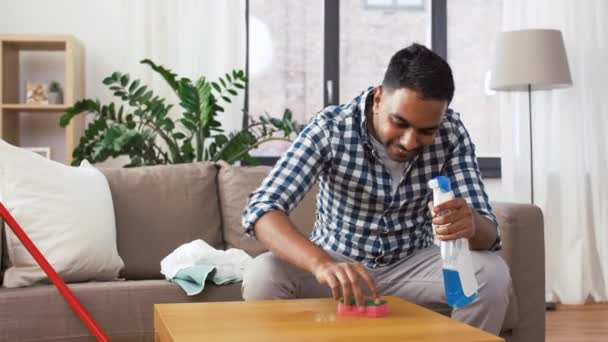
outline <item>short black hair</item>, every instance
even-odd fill
[[[454,94],[454,82],[452,72],[448,63],[441,57],[429,49],[422,45],[415,43],[394,54],[391,58],[382,83],[383,87],[390,91],[402,88],[407,88],[420,93],[423,98],[428,99],[445,100],[450,103]]]

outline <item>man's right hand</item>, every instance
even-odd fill
[[[374,300],[379,303],[375,282],[369,275],[362,265],[355,263],[336,262],[323,250],[314,244],[306,237],[299,232],[286,214],[278,210],[274,210],[263,215],[256,223],[255,227],[256,237],[263,243],[276,255],[291,264],[313,274],[319,283],[330,287],[333,294],[334,299],[339,300],[340,296],[344,297],[345,304],[349,305],[353,296],[357,305],[363,309],[364,301],[362,286],[369,288]]]
[[[356,263],[352,263],[327,261],[320,264],[313,269],[313,273],[319,283],[330,287],[335,300],[339,300],[343,296],[345,305],[350,305],[351,299],[354,296],[357,307],[362,308],[365,300],[365,296],[362,287],[363,284],[369,289],[372,297],[377,303],[379,301],[376,286],[374,281],[360,264]]]

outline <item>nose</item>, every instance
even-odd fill
[[[412,151],[418,148],[417,134],[413,128],[408,128],[408,130],[407,128],[402,136],[401,135],[400,142],[401,146],[408,150],[408,151]]]

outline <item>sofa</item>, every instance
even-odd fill
[[[220,163],[203,162],[191,164],[120,169],[101,169],[108,180],[113,199],[116,223],[118,251],[125,264],[118,281],[75,283],[68,285],[112,341],[154,341],[153,305],[159,303],[241,301],[240,283],[218,286],[209,283],[199,295],[189,297],[176,285],[165,280],[160,273],[160,260],[184,243],[200,238],[218,249],[241,248],[254,257],[266,250],[258,241],[244,235],[241,226],[241,213],[249,193],[257,187],[270,170],[267,166],[241,167]],[[523,204],[492,203],[499,221],[504,247],[500,253],[510,267],[514,288],[513,298],[501,335],[509,341],[544,341],[544,244],[542,214],[538,207]],[[0,288],[0,341],[94,341],[93,337],[52,284],[43,284],[24,288]],[[290,216],[305,235],[309,233],[314,221],[316,190],[312,189]],[[4,271],[10,262],[3,247],[1,264]]]

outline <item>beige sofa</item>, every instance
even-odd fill
[[[200,238],[218,248],[240,247],[254,256],[265,250],[258,242],[245,237],[240,226],[241,212],[247,197],[269,171],[268,167],[235,167],[224,164],[200,163],[185,165],[103,170],[109,181],[116,213],[118,251],[126,264],[121,274],[123,281],[69,284],[72,290],[96,320],[112,341],[153,341],[153,304],[177,302],[234,301],[241,300],[240,284],[221,286],[207,285],[202,293],[193,297],[187,297],[178,286],[166,281],[159,272],[161,259],[181,244]],[[502,335],[513,341],[544,341],[544,262],[542,214],[537,207],[527,205],[494,203],[503,239],[503,249],[500,253],[510,266],[516,298],[504,323]],[[41,285],[27,288],[0,289],[0,341],[30,341],[37,340],[78,341],[93,340],[88,331],[52,285]],[[310,192],[291,216],[303,232],[308,232],[313,225],[315,193]],[[4,270],[8,261],[5,252],[2,261]]]

